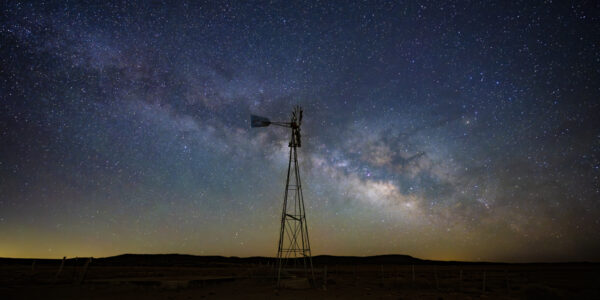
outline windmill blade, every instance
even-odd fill
[[[299,114],[299,118],[298,123],[300,127],[302,121],[303,111],[304,110],[300,109]]]
[[[271,122],[268,118],[254,115],[251,115],[251,127],[266,127],[270,125],[271,123]]]

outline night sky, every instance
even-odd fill
[[[250,113],[288,122],[294,104],[305,108],[299,157],[313,254],[350,255],[406,254],[426,259],[508,261],[600,261],[600,4],[596,1],[459,1],[419,2],[282,1],[260,4],[225,3],[175,4],[170,1],[101,1],[97,4],[2,1],[0,27],[0,257],[110,256],[125,253],[182,253],[202,255],[276,256],[287,163],[289,130],[281,127],[250,128]]]

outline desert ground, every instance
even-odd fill
[[[323,256],[314,258],[314,280],[307,280],[303,268],[288,269],[283,273],[280,288],[276,287],[274,260],[270,258],[236,258],[169,255],[125,255],[99,259],[73,258],[62,260],[0,259],[0,299],[278,299],[600,299],[600,264],[588,263],[531,264],[468,263],[424,261],[404,256],[388,256],[361,258]]]

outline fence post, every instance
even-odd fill
[[[434,275],[436,287],[437,290],[439,290],[439,283],[437,271],[437,265],[435,265],[434,268]]]
[[[324,266],[323,275],[323,290],[327,290],[327,265]]]
[[[71,281],[74,282],[76,277],[77,271],[78,257],[76,257],[74,261],[73,270],[72,272]]]
[[[462,291],[462,287],[463,275],[463,271],[464,270],[460,269],[459,274],[459,291]]]
[[[483,280],[482,293],[485,293],[486,289],[486,272],[484,269],[483,274]]]
[[[84,281],[86,277],[89,267],[90,264],[92,260],[91,256],[86,262],[84,266],[83,273],[80,279],[79,285],[80,283],[81,285]]]
[[[35,273],[35,268],[36,260],[34,259],[31,266],[31,272],[33,276]]]
[[[63,257],[62,262],[61,260],[61,264],[55,276],[54,281],[55,283],[58,279],[58,278],[60,275],[63,269],[65,263],[66,257],[67,256]]]

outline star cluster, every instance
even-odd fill
[[[289,131],[275,127],[249,129],[250,113],[286,122],[294,104],[304,107],[303,144],[299,153],[313,254],[364,255],[399,253],[432,259],[526,261],[599,260],[600,243],[600,4],[593,2],[423,1],[419,3],[392,1],[275,1],[263,4],[222,1],[209,2],[105,1],[98,4],[8,1],[1,8],[0,41],[0,256],[21,257],[103,256],[125,253],[178,253],[250,256],[275,256],[287,164]]]

